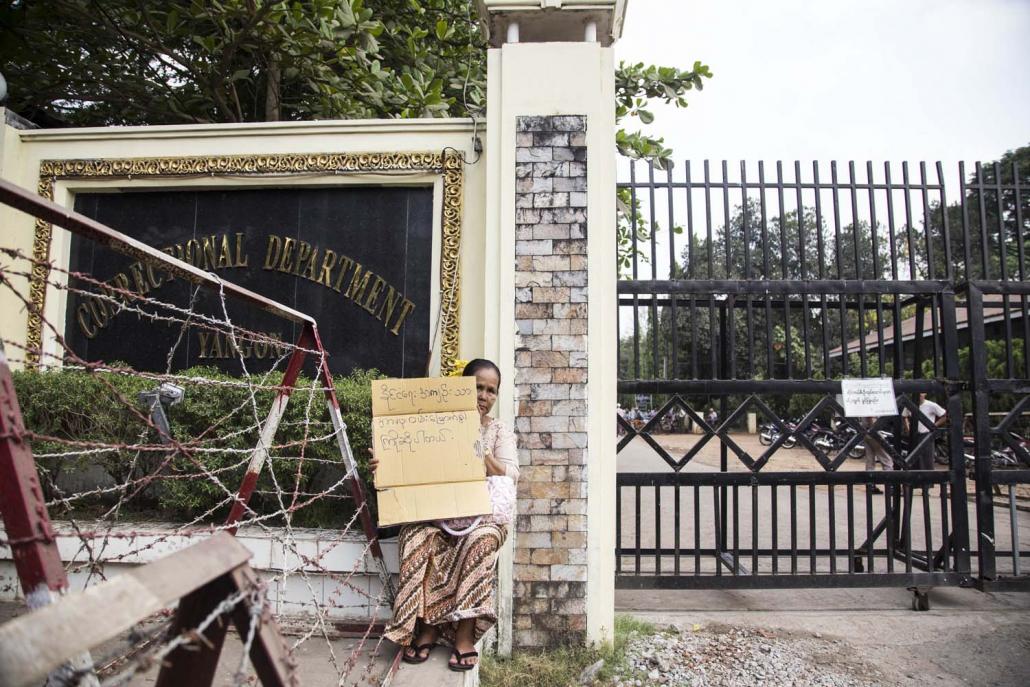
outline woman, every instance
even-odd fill
[[[431,523],[416,523],[403,526],[399,534],[400,568],[399,590],[394,603],[394,618],[384,633],[387,638],[405,647],[403,661],[410,663],[423,663],[441,638],[453,647],[448,667],[456,671],[472,670],[479,658],[474,645],[497,620],[494,605],[495,570],[497,555],[508,534],[506,527],[492,524],[481,524],[464,536],[452,537]],[[476,359],[465,365],[463,376],[475,376],[486,474],[507,476],[517,481],[519,473],[515,437],[510,428],[488,415],[496,400],[501,378],[500,370],[492,361]],[[374,471],[379,462],[372,456],[371,466]]]

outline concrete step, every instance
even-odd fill
[[[450,653],[450,647],[438,646],[432,652],[429,659],[425,663],[414,665],[401,662],[399,667],[393,678],[386,687],[479,687],[479,671],[478,666],[471,671],[463,672],[456,672],[449,669],[448,664]]]

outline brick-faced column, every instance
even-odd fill
[[[520,648],[546,647],[586,642],[587,523],[586,474],[587,444],[587,233],[586,116],[529,116],[516,118],[516,214],[515,261],[517,339],[515,353],[515,383],[518,406],[516,422],[521,467],[514,563],[514,644]]]

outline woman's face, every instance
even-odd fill
[[[499,386],[499,377],[496,371],[491,368],[481,368],[475,374],[477,393],[477,404],[481,417],[485,417],[491,410],[496,400]]]

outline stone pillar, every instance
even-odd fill
[[[521,474],[517,520],[500,570],[498,648],[503,655],[513,646],[528,649],[612,640],[614,617],[614,547],[616,359],[614,64],[611,45],[621,32],[624,0],[518,2],[479,0],[481,16],[488,33],[487,216],[484,293],[487,306],[486,354],[495,356],[506,376],[498,404],[500,418],[513,422],[518,432]]]
[[[582,644],[586,637],[587,523],[587,459],[588,319],[586,122],[584,116],[527,116],[516,118],[515,273],[515,313],[518,335],[515,349],[517,420],[521,462],[525,465],[520,483],[515,565],[514,637],[521,646],[546,646],[562,643]]]

